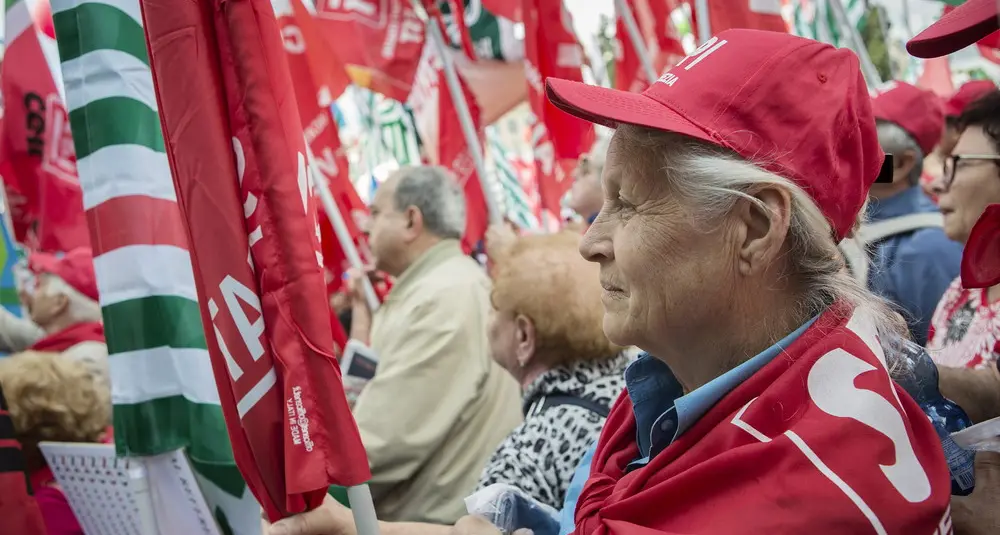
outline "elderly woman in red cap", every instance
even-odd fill
[[[853,52],[781,33],[729,29],[703,44],[640,95],[549,79],[548,97],[557,107],[582,118],[615,128],[603,174],[604,205],[579,246],[585,258],[600,265],[605,335],[619,346],[635,345],[647,352],[625,370],[626,390],[614,405],[598,440],[587,480],[576,504],[564,504],[564,511],[575,511],[572,529],[577,534],[758,534],[933,533],[949,529],[949,475],[935,431],[916,403],[891,380],[880,338],[905,335],[905,327],[884,301],[864,289],[846,273],[836,245],[854,229],[872,183],[886,171],[866,86]],[[463,533],[498,533],[479,519],[463,519],[455,529]]]

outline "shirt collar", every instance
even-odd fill
[[[400,295],[404,288],[444,262],[449,259],[463,255],[459,241],[454,239],[444,239],[430,247],[397,278],[390,293],[390,297]]]
[[[593,224],[599,214],[599,212],[593,214],[586,219],[587,223],[589,224]]]
[[[915,213],[934,212],[939,209],[922,190],[917,184],[891,197],[879,200],[872,199],[869,206],[868,215],[873,222]]]
[[[626,389],[632,402],[637,431],[637,442],[641,456],[650,457],[664,448],[688,429],[722,398],[770,362],[816,321],[816,316],[776,343],[759,354],[685,395],[680,384],[665,363],[646,353],[628,366],[625,372]],[[674,432],[667,435],[668,441],[654,440],[654,431],[665,418],[675,419]]]

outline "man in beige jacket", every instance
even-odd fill
[[[379,361],[376,373],[360,395],[353,409],[373,474],[370,485],[380,520],[452,524],[465,513],[464,498],[474,490],[484,465],[496,447],[521,420],[519,386],[488,356],[487,325],[490,309],[490,282],[483,268],[462,252],[459,242],[466,222],[464,194],[447,170],[437,167],[403,168],[381,184],[372,202],[369,235],[376,268],[395,277],[395,283],[383,306],[373,316],[362,294],[357,274],[348,282],[352,290],[352,339],[369,344]]]

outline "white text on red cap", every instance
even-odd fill
[[[673,67],[670,72],[663,74],[656,82],[672,86],[680,79],[673,71],[683,66],[684,70],[689,70],[727,43],[727,40],[719,41],[718,37],[713,37],[701,45],[689,55],[684,58]],[[686,63],[689,59],[691,63]]]

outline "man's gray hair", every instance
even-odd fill
[[[441,238],[461,239],[466,225],[466,207],[464,193],[453,176],[447,169],[437,166],[413,166],[400,168],[396,173],[397,181],[394,199],[396,210],[403,211],[412,205],[421,212],[425,228],[432,234]]]
[[[924,155],[922,150],[912,136],[897,124],[889,121],[879,120],[877,124],[877,133],[880,144],[885,152],[889,154],[900,155],[907,151],[912,151],[915,155],[914,165],[907,177],[909,185],[917,185],[923,172]]]

